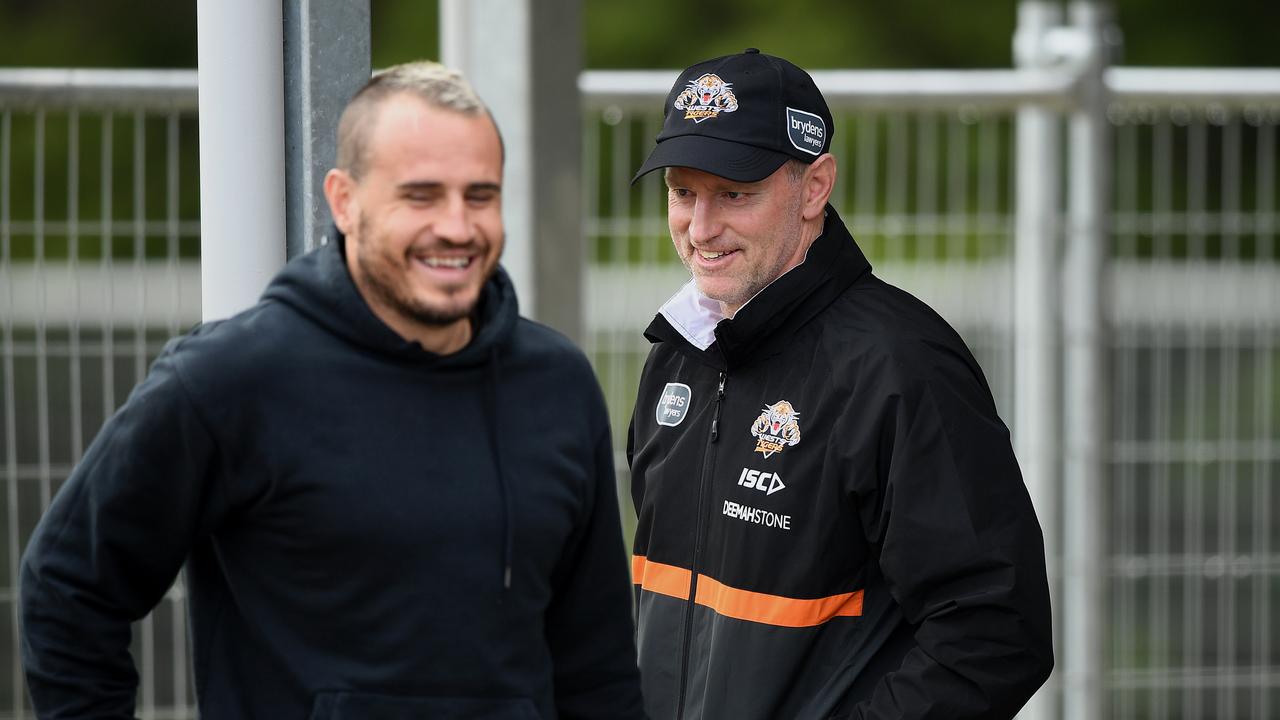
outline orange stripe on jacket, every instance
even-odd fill
[[[695,603],[709,608],[723,616],[777,626],[796,627],[808,627],[822,624],[836,617],[856,617],[862,614],[863,591],[859,590],[815,599],[792,598],[733,588],[703,574],[699,574]],[[691,576],[690,570],[649,561],[644,556],[633,556],[633,582],[648,591],[687,601]]]

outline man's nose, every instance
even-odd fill
[[[700,243],[716,238],[720,233],[720,223],[712,203],[705,200],[697,199],[694,204],[689,230],[689,237],[692,242]]]
[[[437,237],[443,241],[461,244],[469,242],[472,238],[470,214],[465,198],[459,197],[454,197],[447,200],[440,209],[434,223],[433,232]]]

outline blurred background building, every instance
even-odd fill
[[[832,105],[840,175],[833,201],[880,275],[922,297],[956,326],[982,363],[1014,439],[1047,536],[1054,586],[1059,670],[1025,718],[1280,718],[1280,431],[1280,262],[1277,128],[1280,124],[1280,4],[1233,0],[1209,4],[1124,0],[1116,3],[898,2],[582,0],[565,27],[541,27],[532,42],[573,45],[581,60],[580,101],[561,108],[578,123],[579,256],[541,265],[568,267],[577,299],[542,309],[587,349],[610,404],[626,524],[633,523],[623,447],[651,314],[687,277],[668,240],[660,178],[628,183],[661,125],[662,100],[679,67],[754,45],[812,70]],[[166,340],[201,320],[201,235],[196,2],[4,0],[0,13],[0,718],[31,717],[17,660],[15,572],[30,531],[107,416],[122,402]],[[143,680],[138,714],[155,719],[193,717],[182,582],[136,630],[134,651]],[[440,6],[415,0],[369,0],[371,66],[441,55]],[[133,69],[142,73],[30,73],[36,68]]]

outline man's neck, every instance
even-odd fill
[[[374,314],[398,335],[407,341],[417,342],[424,350],[439,355],[448,355],[460,351],[470,342],[473,336],[473,321],[469,315],[447,325],[431,325],[412,319],[386,306],[380,302],[371,302],[367,297],[366,300]]]
[[[805,238],[803,245],[804,251],[800,256],[797,261],[787,266],[765,286],[766,288],[782,276],[804,262],[813,243],[820,237],[825,226],[825,213],[814,221],[802,222],[800,231],[801,237]],[[746,303],[742,305],[730,305],[722,302],[720,304],[722,312],[725,318],[733,318],[736,314]],[[750,302],[754,296],[746,301]]]

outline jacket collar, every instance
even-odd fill
[[[722,370],[733,369],[774,354],[784,346],[792,334],[825,308],[853,282],[871,271],[871,266],[834,209],[828,204],[823,232],[811,245],[804,261],[776,279],[740,308],[734,318],[725,318],[718,303],[702,294],[692,280],[665,303],[644,334],[652,342],[669,342],[686,354],[698,357],[705,363]]]

